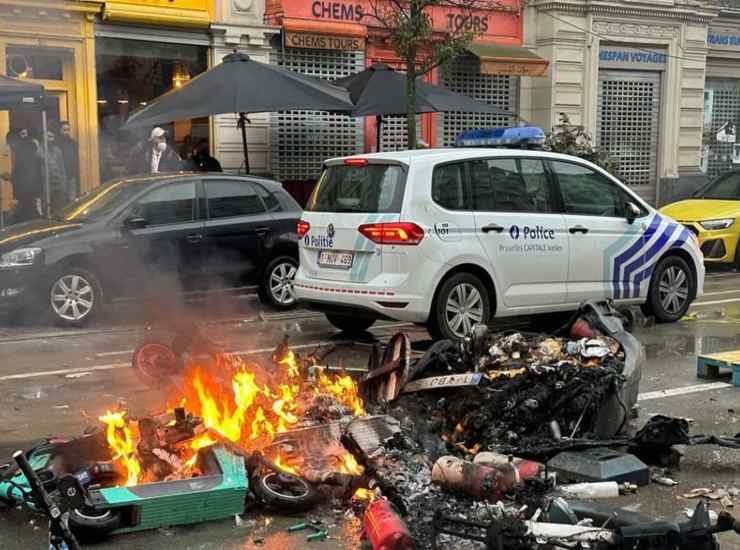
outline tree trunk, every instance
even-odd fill
[[[410,48],[406,61],[407,65],[406,93],[407,99],[407,149],[416,149],[417,145],[416,110],[416,48]]]

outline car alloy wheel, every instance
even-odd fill
[[[78,322],[84,320],[91,312],[95,305],[95,295],[93,284],[81,275],[77,274],[62,275],[52,286],[50,298],[52,307],[57,316],[64,320],[69,321]]]
[[[269,291],[274,301],[281,306],[287,307],[293,305],[296,300],[294,288],[294,280],[297,270],[295,266],[288,262],[282,262],[275,265],[269,276]]]
[[[684,271],[677,266],[670,266],[664,272],[659,282],[658,294],[661,304],[665,311],[671,314],[675,314],[683,308],[689,296],[689,279]]]
[[[482,297],[479,291],[470,283],[465,282],[457,285],[450,291],[445,306],[445,320],[451,332],[457,337],[462,338],[469,334],[474,324],[483,323],[484,313],[484,306]]]

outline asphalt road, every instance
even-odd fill
[[[119,305],[92,327],[82,330],[61,330],[52,326],[20,325],[10,318],[0,324],[0,457],[9,457],[13,450],[27,447],[33,441],[47,435],[77,435],[109,406],[123,402],[136,415],[160,406],[165,395],[142,385],[129,367],[131,351],[143,335],[141,306]],[[693,418],[692,433],[734,434],[740,431],[740,389],[734,389],[726,378],[719,382],[696,379],[696,354],[740,348],[740,275],[733,272],[715,272],[708,275],[704,295],[690,310],[692,320],[637,329],[636,334],[646,347],[648,358],[642,376],[640,404],[642,421],[655,412]],[[253,297],[245,295],[214,295],[188,303],[182,313],[205,325],[208,334],[229,350],[244,353],[256,359],[268,353],[287,334],[292,345],[303,351],[334,342],[338,335],[321,316],[305,311],[277,313],[264,310]],[[248,512],[245,523],[237,528],[232,520],[116,537],[96,548],[216,549],[257,548],[359,548],[357,525],[328,508],[314,513],[333,525],[328,541],[307,544],[301,535],[287,535],[283,529],[297,518],[260,515],[258,511]],[[619,501],[644,514],[671,519],[683,516],[683,508],[693,508],[695,501],[682,499],[681,495],[696,487],[740,487],[740,451],[700,447],[688,449],[680,470],[672,474],[680,483],[675,489],[653,485]],[[0,510],[0,549],[31,549],[44,547],[45,528],[37,518],[17,510]],[[425,331],[411,324],[380,322],[371,331],[375,338],[386,339],[398,330],[407,330],[420,347],[428,337]],[[367,347],[360,345],[342,352],[343,365],[360,368],[366,365]],[[722,550],[740,550],[740,537],[723,536]],[[538,330],[538,322],[515,321],[528,330]]]

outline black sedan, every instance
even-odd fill
[[[156,298],[181,292],[259,284],[260,297],[275,308],[288,309],[295,305],[292,281],[298,264],[296,226],[302,209],[275,181],[254,177],[239,177],[220,174],[177,174],[114,180],[81,197],[51,219],[14,225],[0,232],[0,303],[28,308],[39,304],[62,324],[80,324],[93,318],[107,302],[115,298],[142,297]]]

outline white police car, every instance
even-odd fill
[[[329,160],[299,223],[300,266],[294,282],[297,298],[310,308],[324,312],[331,323],[344,331],[360,332],[381,318],[425,323],[433,337],[461,338],[476,323],[498,317],[573,310],[584,300],[611,298],[623,303],[642,304],[661,321],[675,321],[684,315],[692,300],[702,293],[704,278],[703,258],[694,235],[682,225],[656,211],[611,175],[583,159],[537,150],[502,148],[462,148],[379,153]]]

